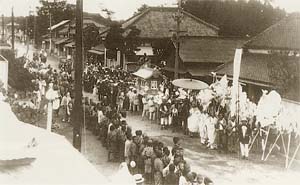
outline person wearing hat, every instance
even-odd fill
[[[152,166],[152,158],[150,158],[154,155],[153,144],[153,140],[151,139],[149,139],[146,144],[146,147],[143,149],[142,154],[144,161],[144,169],[145,175],[144,175],[146,182],[151,184],[152,182],[152,176],[151,176],[153,171]]]
[[[233,117],[231,117],[228,121],[227,128],[226,126],[227,142],[228,152],[232,153],[236,152],[237,144],[237,132],[235,120],[236,120],[234,115]]]
[[[137,185],[143,185],[144,183],[144,179],[141,174],[135,174],[134,177],[136,184]]]
[[[238,128],[238,132],[239,136],[240,147],[242,159],[248,159],[249,148],[248,148],[250,140],[251,132],[250,127],[247,120],[248,119],[242,118],[241,122]]]
[[[162,185],[163,183],[163,172],[164,166],[162,160],[162,152],[161,150],[157,150],[156,153],[156,158],[154,160],[154,165],[153,163],[154,171],[154,184],[157,185]]]
[[[161,130],[166,129],[166,128],[168,124],[169,109],[167,104],[167,100],[165,99],[164,98],[162,103],[163,104],[161,104],[159,109],[161,118]]]

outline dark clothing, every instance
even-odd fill
[[[178,185],[179,182],[178,181],[179,178],[178,177],[174,172],[170,172],[165,178],[164,185]]]
[[[249,124],[245,124],[243,122],[240,126],[239,124],[238,130],[239,130],[238,134],[239,132],[239,139],[240,143],[245,144],[249,144],[250,141],[251,131]],[[245,129],[245,134],[243,137],[243,129]]]

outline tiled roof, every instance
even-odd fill
[[[245,45],[246,48],[259,49],[281,49],[300,50],[300,14],[298,13],[294,13],[283,19],[256,36],[247,43]]]
[[[243,44],[246,40],[239,38],[233,38],[211,37],[183,37],[180,46],[180,56],[183,62],[186,63],[225,63],[231,61],[234,57],[236,47],[237,48],[241,48]]]
[[[274,80],[272,80],[271,75],[272,62],[279,60],[283,60],[283,58],[278,57],[278,56],[262,54],[243,54],[241,62],[240,75],[240,81],[248,83],[262,86],[266,86],[273,87],[274,85]],[[295,84],[289,88],[287,92],[285,92],[282,96],[287,99],[296,101],[300,102],[300,84]],[[233,75],[233,62],[227,63],[215,70],[218,75],[222,75],[226,74],[230,77],[234,76]],[[300,57],[285,57],[284,61],[289,62],[297,62],[299,66],[298,69],[300,68]]]
[[[125,30],[124,35],[128,34],[131,26],[135,26],[137,29],[141,30],[140,37],[143,38],[171,38],[173,34],[172,30],[176,30],[176,21],[174,20],[174,16],[177,10],[176,8],[166,7],[151,7],[140,13],[130,18],[121,25]],[[194,36],[217,36],[219,28],[202,20],[195,16],[183,10],[183,18],[181,24],[181,30],[184,31],[183,35]],[[104,30],[100,35],[104,34],[109,30]]]
[[[240,72],[240,79],[248,80],[250,81],[263,83],[268,84],[272,84],[271,79],[269,75],[269,69],[267,64],[271,62],[269,56],[270,55],[261,54],[243,54],[242,56]],[[217,74],[221,74],[222,75],[226,74],[229,76],[233,76],[233,63],[232,61],[230,62],[225,64],[216,70]]]

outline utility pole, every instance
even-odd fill
[[[1,37],[3,43],[4,41],[4,39],[5,33],[4,33],[5,31],[4,24],[5,26],[4,21],[4,16],[2,13],[2,39]]]
[[[33,12],[34,20],[34,37],[33,44],[35,48],[36,46],[36,42],[37,44],[36,39],[36,27],[37,29],[36,22],[36,17],[34,13]]]
[[[72,117],[71,117],[73,125],[73,145],[77,150],[81,151],[81,141],[82,129],[83,117],[82,96],[82,85],[83,63],[83,35],[82,37],[83,32],[82,28],[83,7],[82,0],[77,0],[76,3],[76,42],[75,49],[76,47],[75,62],[75,66],[74,64],[75,70],[75,98],[74,107],[72,113]]]
[[[176,43],[175,46],[176,51],[175,54],[175,64],[174,79],[178,79],[179,75],[178,76],[179,65],[180,55],[179,57],[180,40],[180,31],[181,33],[180,26],[183,17],[182,12],[182,0],[178,0],[178,8],[175,17],[176,23],[176,27],[175,36],[176,34],[175,43]]]
[[[49,53],[51,56],[52,42],[52,18],[51,11],[49,8],[49,13],[50,25],[49,30],[50,30],[49,45]]]
[[[14,17],[13,6],[12,8],[12,15],[11,19],[12,25],[12,37],[11,41],[12,49],[13,53],[15,51],[14,42],[15,37],[14,22]]]

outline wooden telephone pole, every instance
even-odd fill
[[[5,31],[4,24],[5,26],[4,20],[4,16],[2,13],[2,37],[1,38],[3,43],[5,39],[4,36],[5,38]]]
[[[182,0],[178,0],[178,8],[175,17],[176,24],[175,37],[175,47],[176,51],[175,56],[175,64],[174,79],[178,79],[179,75],[178,70],[179,72],[179,62],[180,58],[179,54],[180,42],[180,32],[181,34],[180,25],[183,17],[182,12]]]
[[[12,31],[12,35],[11,38],[12,36],[11,40],[12,50],[14,52],[15,51],[14,42],[15,36],[14,21],[14,17],[13,6],[12,8],[12,15],[11,19],[12,25],[11,23],[12,28],[11,26]]]
[[[81,140],[82,132],[83,116],[82,95],[82,85],[83,63],[83,32],[82,27],[83,7],[82,0],[77,0],[76,3],[76,44],[75,65],[74,64],[75,72],[75,98],[74,107],[72,113],[72,117],[71,117],[73,125],[73,145],[77,150],[81,151]]]

